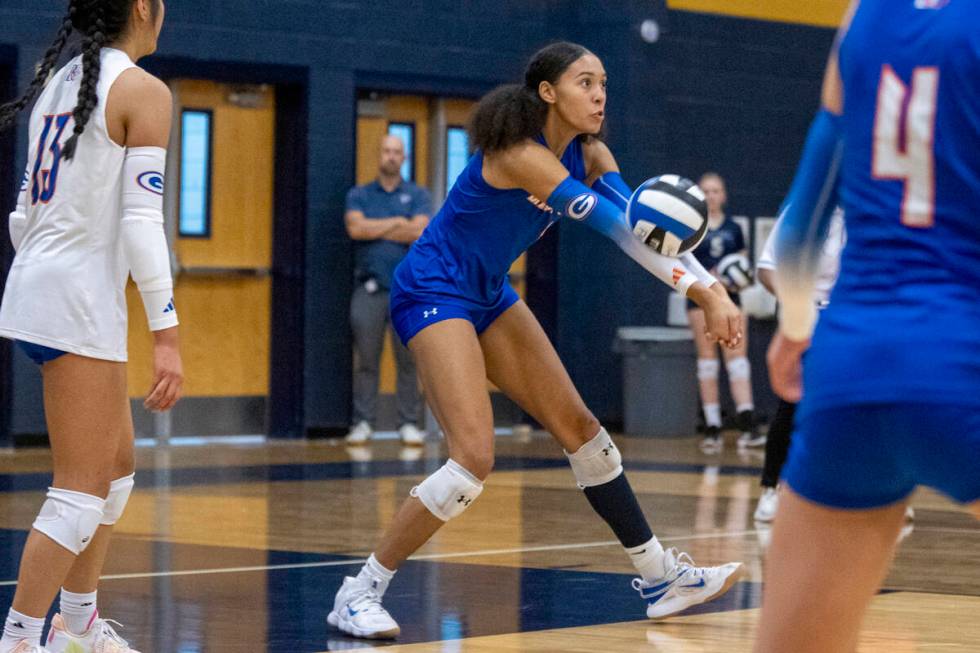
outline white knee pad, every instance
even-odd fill
[[[111,482],[109,493],[106,499],[101,524],[106,525],[114,525],[121,517],[127,504],[130,495],[134,487],[134,474],[129,475],[115,480]]]
[[[605,484],[619,476],[623,471],[621,455],[605,428],[600,428],[599,433],[573,453],[565,452],[579,487],[584,488]]]
[[[751,372],[750,364],[747,358],[743,356],[727,361],[726,366],[730,380],[745,380],[750,378]]]
[[[418,498],[432,514],[443,521],[448,521],[464,512],[469,506],[483,491],[483,483],[454,460],[449,459],[446,464],[410,491],[411,496]]]
[[[697,364],[697,378],[702,381],[713,380],[717,380],[719,374],[720,366],[718,359],[698,359]]]
[[[105,505],[105,501],[98,497],[78,492],[53,487],[48,490],[47,499],[33,525],[34,529],[44,534],[66,549],[77,555],[83,552],[90,542],[99,526]]]

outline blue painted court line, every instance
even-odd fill
[[[442,465],[442,460],[421,459],[414,461],[384,460],[365,462],[333,462],[186,468],[166,469],[137,469],[137,489],[217,485],[222,484],[290,481],[316,481],[428,475]],[[495,464],[494,471],[512,471],[568,468],[567,460],[552,458],[498,457]],[[51,482],[51,473],[0,474],[0,492],[45,490]],[[687,473],[702,473],[707,466],[698,464],[631,461],[625,461],[624,466],[629,471]],[[720,475],[757,476],[761,468],[747,466],[720,466],[717,471]]]

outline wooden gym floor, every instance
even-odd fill
[[[385,603],[404,630],[397,642],[373,644],[347,638],[325,624],[335,591],[344,575],[354,573],[411,487],[444,462],[441,442],[429,442],[424,449],[402,449],[397,442],[381,441],[353,451],[334,441],[138,449],[137,489],[117,530],[100,595],[101,613],[126,625],[123,635],[142,653],[172,653],[277,651],[308,653],[386,647],[390,652],[599,651],[606,653],[730,653],[749,652],[759,608],[765,535],[753,522],[761,456],[740,457],[730,439],[722,457],[700,455],[694,439],[668,440],[618,438],[632,483],[660,541],[689,552],[700,565],[743,560],[749,575],[724,598],[657,625],[644,619],[644,604],[630,587],[632,569],[615,540],[575,486],[560,449],[541,433],[529,438],[499,437],[497,467],[481,497],[463,517],[447,525],[395,578]],[[980,526],[949,501],[927,490],[915,494],[916,522],[902,543],[895,565],[867,620],[860,652],[980,651]],[[10,605],[21,547],[51,477],[47,450],[0,454],[0,607]]]

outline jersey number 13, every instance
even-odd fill
[[[45,115],[43,127],[39,141],[31,178],[31,202],[33,207],[39,203],[47,204],[53,198],[56,188],[62,153],[62,147],[61,140],[67,125],[72,117],[72,113],[57,115]],[[41,167],[50,152],[52,159],[48,168]]]

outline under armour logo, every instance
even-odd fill
[[[430,312],[430,310],[425,310],[424,313],[424,318],[428,319],[430,316],[434,316],[438,314],[438,308],[436,307],[437,308],[432,308]]]
[[[609,456],[611,451],[615,449],[614,445],[610,444],[609,446],[603,449],[602,450],[603,455],[608,456]]]
[[[90,537],[87,536],[82,538],[81,543],[85,544],[86,543],[90,540]]]
[[[464,507],[470,505],[472,499],[467,498],[465,495],[460,495],[458,499],[457,498],[457,503],[460,503],[464,505]]]

